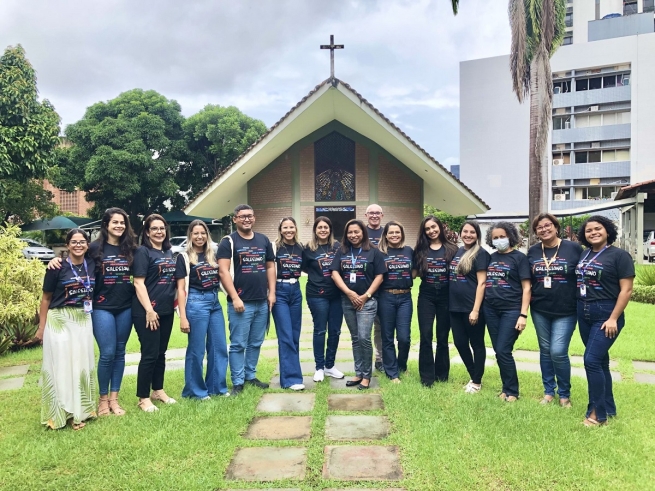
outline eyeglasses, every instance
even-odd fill
[[[71,241],[70,240],[69,245],[74,246],[83,246],[87,245],[87,241],[86,240],[82,240],[80,241]]]
[[[250,214],[251,215],[243,215],[235,217],[236,218],[239,220],[244,221],[251,221],[255,218],[254,215]]]
[[[368,216],[381,216],[382,214],[382,212],[372,211],[365,214]]]
[[[152,232],[162,232],[166,230],[166,227],[151,227],[148,229]]]
[[[552,223],[547,223],[542,226],[536,227],[536,231],[539,232],[549,230],[554,227]]]

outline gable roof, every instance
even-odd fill
[[[483,213],[489,209],[487,204],[349,85],[335,78],[330,78],[318,85],[294,106],[262,136],[207,184],[186,206],[185,212],[208,216],[221,217],[232,212],[235,205],[247,202],[247,182],[296,142],[332,121],[336,120],[378,144],[424,180],[424,202],[437,208],[456,215]]]

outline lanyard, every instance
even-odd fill
[[[357,261],[357,256],[361,253],[362,249],[362,247],[360,247],[358,252],[357,255],[354,255],[352,245],[351,247],[351,260],[352,268],[354,271]]]
[[[88,272],[86,259],[83,260],[84,269],[87,281],[85,283],[79,275],[77,271],[69,257],[68,256],[67,260],[71,267],[71,269],[76,280],[78,281],[85,287],[87,295],[90,293],[90,288],[91,284],[90,279]]]
[[[592,249],[590,248],[587,254],[584,259],[580,262],[580,268],[582,275],[582,279],[584,282],[584,274],[585,272],[588,268],[591,263],[591,262],[595,261],[596,258],[610,246],[608,245],[607,245],[597,253],[596,254],[592,259],[588,261],[586,265],[585,266],[584,262],[591,253]]]
[[[546,268],[546,275],[548,276],[550,267],[556,259],[561,244],[561,240],[560,238],[556,250],[553,256],[549,261],[546,256],[543,242],[541,243],[542,247],[542,255]]]

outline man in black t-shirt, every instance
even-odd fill
[[[270,311],[275,302],[275,257],[270,240],[263,234],[255,233],[252,229],[255,222],[254,210],[248,205],[239,205],[235,208],[233,220],[238,230],[223,239],[218,248],[219,271],[220,279],[228,298],[228,314],[230,337],[229,362],[234,396],[241,392],[245,383],[261,388],[268,388],[268,384],[259,381],[256,377],[256,370],[261,346],[264,340],[269,321]]]
[[[383,227],[382,228],[383,210],[378,204],[372,204],[367,207],[365,215],[367,219],[367,231],[369,236],[369,240],[372,245],[377,248],[382,235]],[[379,317],[376,313],[374,320],[374,337],[375,367],[377,371],[383,371],[382,356],[382,350],[381,327]]]

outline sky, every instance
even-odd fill
[[[510,38],[506,0],[461,0],[459,15],[453,16],[449,0],[351,0],[329,1],[299,0],[106,0],[90,2],[86,0],[1,0],[0,5],[0,49],[21,43],[37,73],[40,96],[51,101],[62,119],[62,128],[79,120],[90,105],[113,98],[132,88],[153,89],[180,103],[184,116],[193,115],[207,104],[232,105],[271,126],[330,73],[329,51],[319,49],[319,44],[329,44],[329,34],[335,34],[335,43],[346,45],[344,50],[335,51],[335,76],[349,84],[446,167],[459,163],[459,62],[509,53]]]

